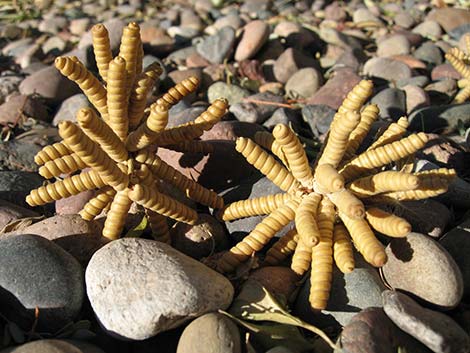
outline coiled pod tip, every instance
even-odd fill
[[[91,31],[94,33],[100,33],[107,32],[107,31],[106,27],[102,24],[96,24],[92,27]]]

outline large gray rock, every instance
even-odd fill
[[[10,320],[15,322],[24,328],[30,328],[34,318],[35,307],[39,309],[38,329],[48,332],[54,332],[76,318],[81,308],[84,296],[83,273],[80,264],[68,253],[52,242],[39,236],[27,234],[23,234],[0,239],[0,287],[2,294],[2,300],[3,314]]]
[[[198,262],[172,248],[168,245],[157,241],[133,238],[123,238],[110,243],[95,253],[86,269],[86,283],[88,296],[94,311],[102,325],[110,332],[128,339],[142,340],[154,336],[159,333],[179,326],[190,319],[218,309],[225,309],[230,305],[234,291],[232,285],[226,278]]]
[[[82,108],[87,108],[92,106],[87,97],[83,94],[79,93],[68,98],[63,101],[60,106],[54,117],[52,122],[55,127],[62,121],[66,120],[76,122],[76,115],[78,111]]]
[[[468,353],[470,350],[470,338],[466,332],[453,320],[445,314],[422,307],[414,300],[402,293],[393,291],[385,291],[383,294],[384,310],[388,317],[401,329],[418,340],[431,349],[434,353]]]
[[[378,93],[372,98],[371,103],[377,104],[380,111],[380,116],[383,118],[390,118],[395,121],[406,114],[406,99],[405,92],[402,90],[394,88],[386,88]]]

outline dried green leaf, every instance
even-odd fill
[[[137,238],[141,236],[146,228],[148,224],[148,220],[146,216],[144,216],[139,224],[132,229],[128,231],[125,237],[132,237]]]

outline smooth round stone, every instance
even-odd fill
[[[232,51],[235,40],[235,30],[231,27],[228,26],[221,29],[215,34],[206,38],[196,46],[197,51],[199,54],[210,62],[216,64],[220,64],[229,57]]]
[[[319,105],[305,105],[302,109],[302,115],[303,119],[310,127],[314,135],[317,137],[324,134],[328,131],[331,124],[333,120],[334,115],[336,114],[336,110],[327,105],[317,104]]]
[[[448,33],[460,26],[470,23],[470,12],[466,9],[460,8],[456,8],[446,7],[444,8],[439,8],[432,11],[427,15],[427,19],[435,21],[439,23],[444,30]]]
[[[177,327],[194,317],[220,309],[225,310],[232,301],[234,290],[230,282],[224,277],[201,263],[158,241],[135,238],[123,238],[110,243],[95,253],[86,269],[86,279],[87,293],[92,307],[100,322],[109,332],[128,339],[141,340],[154,336],[161,332]]]
[[[218,313],[210,313],[202,316],[191,322],[184,330],[179,341],[176,353],[242,353],[240,335],[239,330],[233,321],[226,316]]]
[[[79,93],[68,98],[63,101],[60,105],[58,110],[53,119],[52,124],[56,127],[59,123],[59,122],[67,120],[68,121],[76,122],[76,115],[78,111],[83,108],[88,108],[92,106],[87,97],[83,94]]]
[[[48,332],[54,332],[76,318],[80,311],[84,297],[83,274],[81,266],[71,255],[49,240],[36,235],[24,234],[13,236],[5,237],[0,240],[0,287],[3,292],[4,315],[10,320],[15,322],[23,328],[30,328],[34,318],[35,307],[39,309],[38,329]]]
[[[429,84],[429,78],[426,76],[420,75],[422,76],[416,76],[404,79],[398,80],[396,83],[397,88],[403,89],[403,87],[408,86],[406,85],[415,86],[422,88]]]
[[[245,97],[249,96],[249,92],[241,87],[234,85],[229,85],[224,82],[218,81],[213,84],[209,87],[207,92],[209,103],[213,103],[217,99],[223,97],[227,99],[230,106],[240,102]]]
[[[435,81],[445,79],[451,79],[458,80],[462,78],[462,75],[449,63],[445,63],[440,65],[435,66],[431,72],[431,80]]]
[[[233,120],[234,121],[221,121],[216,124],[211,130],[205,131],[201,138],[203,140],[228,140],[235,141],[239,137],[247,137],[253,139],[256,132],[261,131],[267,131],[258,124],[237,121]]]
[[[442,28],[437,22],[428,20],[418,24],[417,26],[413,28],[412,32],[421,35],[421,36],[433,39],[437,39],[441,37],[442,33]]]
[[[360,8],[353,12],[353,21],[354,23],[358,23],[367,21],[380,22],[380,20],[369,10],[365,8]]]
[[[315,93],[316,93],[323,83],[323,76],[319,71],[314,68],[305,68],[296,72],[292,76],[287,82],[285,86],[285,90],[288,96],[292,98],[306,98],[310,97]]]
[[[381,118],[390,118],[394,121],[397,121],[398,119],[406,114],[406,96],[404,91],[399,89],[393,88],[386,88],[378,93],[371,99],[371,103],[375,104],[379,107]]]
[[[300,115],[298,111],[286,108],[277,108],[274,112],[263,124],[266,128],[270,129],[274,128],[277,124],[284,124],[288,125],[291,124],[295,131],[295,128],[301,125],[301,119]]]
[[[437,65],[442,64],[444,59],[441,51],[434,43],[430,42],[425,42],[418,48],[413,53],[414,57],[418,59],[433,65]]]
[[[415,21],[412,15],[407,12],[399,12],[394,18],[394,22],[399,26],[408,29],[412,27],[415,23]]]
[[[429,303],[433,304],[444,309],[450,309],[459,304],[463,294],[463,282],[462,275],[457,265],[450,255],[444,248],[431,238],[425,235],[418,233],[410,233],[406,238],[398,239],[393,239],[386,248],[386,253],[388,257],[388,261],[382,268],[385,280],[392,288],[406,291]]]
[[[411,78],[412,74],[411,69],[405,64],[401,62],[387,58],[372,58],[365,63],[363,70],[365,74],[369,76],[381,78],[390,81],[396,81]]]
[[[116,50],[119,48],[121,40],[123,29],[126,25],[124,21],[120,19],[116,18],[109,19],[111,20],[106,20],[103,24],[106,28],[109,34],[110,43],[111,51]],[[81,37],[80,41],[78,44],[79,49],[87,47],[92,45],[91,29]]]
[[[270,32],[269,27],[265,22],[260,20],[256,20],[249,23],[245,25],[242,37],[239,43],[235,52],[235,60],[240,61],[252,58],[261,48],[267,41],[269,37]]]
[[[428,95],[425,90],[420,87],[411,85],[407,85],[401,88],[405,92],[406,98],[406,110],[407,114],[409,114],[416,109],[431,105],[430,104],[430,99]]]
[[[285,83],[289,80],[293,74],[302,68],[309,67],[315,68],[318,67],[318,63],[313,57],[303,54],[303,52],[293,48],[288,48],[281,54],[275,62],[273,66],[273,72],[275,77],[278,82]]]
[[[217,29],[220,29],[226,26],[229,26],[236,30],[238,30],[242,25],[242,21],[239,15],[234,13],[232,13],[225,16],[218,18],[215,22],[213,26]]]
[[[24,344],[20,346],[16,347],[7,348],[0,351],[0,353],[104,353],[104,351],[97,347],[89,343],[83,341],[73,340],[43,339]]]
[[[410,53],[411,46],[409,40],[403,35],[394,35],[378,43],[377,48],[377,55],[380,57],[387,57],[395,55],[405,55]]]

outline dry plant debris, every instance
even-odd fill
[[[458,86],[460,90],[454,98],[453,103],[462,103],[466,101],[470,98],[470,55],[467,53],[470,53],[470,36],[465,36],[465,41],[467,54],[461,50],[459,48],[455,47],[451,49],[446,53],[445,57],[449,62],[455,69],[455,70],[461,74],[463,78],[458,81]]]
[[[295,227],[270,248],[263,263],[270,265],[277,264],[293,254],[291,267],[299,276],[311,269],[311,281],[310,304],[315,309],[323,309],[327,306],[332,278],[333,260],[342,272],[346,273],[354,270],[353,244],[367,262],[376,267],[384,265],[387,259],[383,244],[374,236],[374,230],[391,237],[405,237],[412,229],[406,220],[380,209],[380,205],[400,202],[404,200],[417,200],[435,196],[445,192],[456,173],[453,169],[442,169],[412,173],[408,171],[415,152],[422,148],[428,140],[425,133],[417,133],[404,137],[408,124],[407,118],[403,117],[393,123],[362,153],[356,153],[380,112],[376,105],[370,104],[361,109],[372,93],[372,81],[362,80],[347,96],[332,122],[327,140],[314,166],[310,166],[303,147],[289,126],[278,124],[271,133],[263,132],[257,134],[254,141],[247,138],[238,138],[236,148],[252,164],[284,192],[253,199],[239,201],[228,205],[219,212],[219,216],[226,221],[257,215],[268,215],[240,242],[221,257],[217,264],[218,271],[231,272],[265,246],[282,228],[295,220]],[[278,159],[265,151],[263,147],[273,153]]]
[[[214,125],[225,114],[228,104],[225,99],[218,99],[204,112],[192,122],[167,129],[169,108],[197,89],[199,79],[192,77],[184,80],[172,88],[146,110],[147,97],[162,71],[157,62],[142,70],[143,51],[139,26],[133,22],[124,29],[118,56],[112,57],[107,29],[101,23],[92,28],[93,48],[102,83],[75,57],[57,57],[55,67],[65,76],[77,83],[96,109],[81,109],[77,115],[78,124],[68,121],[60,122],[59,133],[63,141],[47,146],[35,156],[35,162],[40,165],[39,173],[47,179],[58,178],[63,174],[80,173],[55,181],[30,192],[26,200],[32,207],[75,195],[86,190],[96,190],[96,196],[86,204],[80,214],[85,220],[92,220],[104,210],[109,208],[102,235],[113,240],[120,236],[129,210],[133,202],[144,207],[155,239],[168,242],[169,236],[166,216],[193,225],[197,220],[197,212],[158,190],[158,184],[162,181],[170,183],[185,192],[186,196],[202,204],[215,208],[223,208],[223,199],[214,192],[189,179],[156,156],[157,146],[182,151],[210,152],[212,146],[196,139]]]

